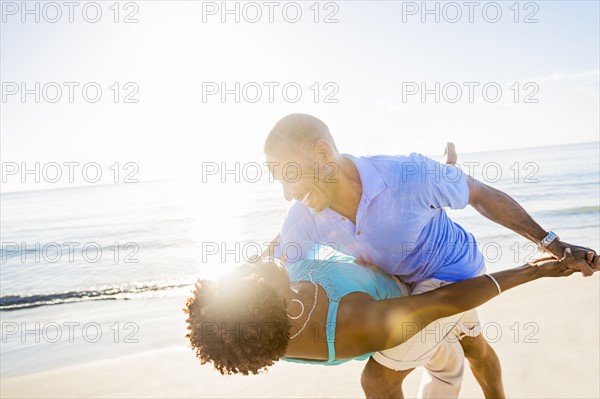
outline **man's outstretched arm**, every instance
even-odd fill
[[[512,198],[503,192],[489,186],[467,175],[467,181],[469,188],[469,203],[481,214],[492,221],[508,228],[537,244],[545,238],[548,233]],[[586,276],[591,276],[594,270],[600,269],[600,257],[591,249],[569,244],[555,239],[545,248],[556,258],[561,258],[566,248],[570,248],[577,261],[571,265]]]

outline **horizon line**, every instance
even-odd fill
[[[34,189],[28,188],[20,190],[0,190],[0,197],[5,194],[24,193],[38,191],[47,191],[69,189],[80,189],[94,187],[114,186],[123,185],[122,183],[99,183],[101,184],[88,185],[84,184],[74,185],[68,185],[53,187],[52,186]],[[457,151],[460,156],[467,154],[481,154],[485,153],[506,151],[513,150],[522,150],[544,148],[589,144],[596,144],[600,145],[600,140],[595,141],[589,141],[559,144],[553,144],[538,146],[504,148],[492,150],[473,151],[463,152]],[[149,179],[135,184],[144,183],[148,183],[167,182],[172,180],[170,179],[162,177],[163,178]],[[433,156],[436,157],[442,156],[438,154]]]

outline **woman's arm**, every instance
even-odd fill
[[[359,317],[362,328],[356,330],[365,346],[361,348],[366,353],[390,348],[401,344],[432,322],[440,318],[454,315],[477,307],[498,295],[498,289],[493,280],[486,276],[482,276],[451,284],[422,294],[380,301],[373,301],[368,303]],[[541,277],[558,277],[572,275],[575,271],[569,268],[574,259],[570,252],[565,251],[565,256],[560,260],[550,260],[544,259],[537,262],[512,269],[491,274],[501,287],[502,292],[537,279]]]

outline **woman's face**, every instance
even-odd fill
[[[261,259],[261,260],[241,266],[243,273],[247,273],[249,274],[253,273],[264,279],[265,282],[278,290],[282,295],[287,296],[290,290],[290,281],[289,274],[283,262],[277,259]]]

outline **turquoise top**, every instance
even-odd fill
[[[360,265],[354,262],[354,258],[346,255],[336,255],[326,260],[320,260],[308,259],[291,264],[288,268],[291,282],[311,281],[309,275],[312,271],[312,281],[322,287],[325,291],[329,300],[329,305],[326,326],[326,334],[328,346],[328,361],[292,358],[282,358],[282,360],[292,362],[328,365],[336,365],[344,363],[352,359],[335,359],[335,338],[337,315],[340,300],[346,295],[355,292],[363,292],[368,294],[376,300],[381,300],[403,296],[402,291],[395,278],[375,268]],[[354,359],[361,360],[369,358],[373,353],[367,353]]]

